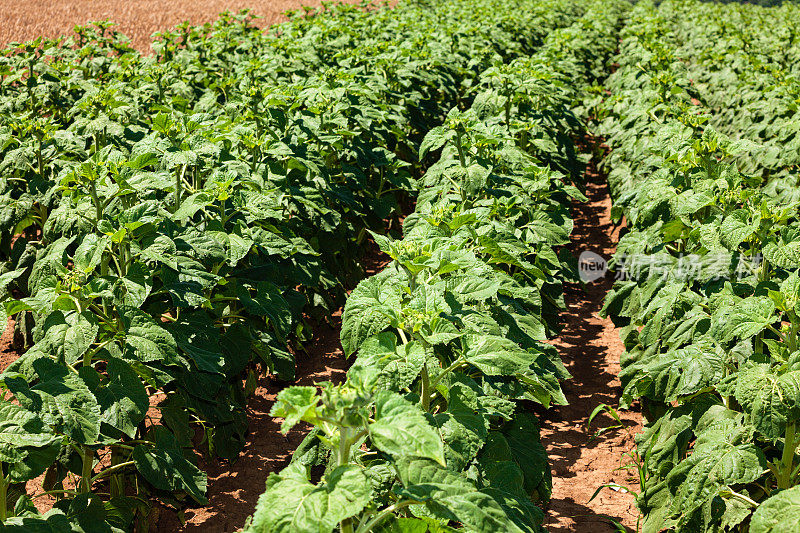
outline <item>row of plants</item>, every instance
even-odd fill
[[[566,403],[558,381],[569,377],[555,349],[544,341],[558,332],[558,314],[564,307],[562,282],[575,277],[573,262],[563,248],[572,230],[570,204],[586,200],[573,183],[583,165],[572,141],[584,130],[572,107],[581,107],[585,89],[597,80],[617,46],[618,31],[628,3],[594,2],[585,15],[570,27],[551,32],[539,53],[496,63],[482,72],[471,106],[453,108],[442,125],[432,129],[421,144],[420,155],[438,153],[438,159],[422,177],[415,211],[405,219],[403,239],[372,235],[393,262],[380,273],[360,283],[346,301],[340,338],[346,355],[355,358],[343,384],[323,383],[316,387],[290,387],[279,393],[271,414],[282,419],[284,432],[303,422],[313,427],[284,470],[271,474],[246,531],[344,531],[491,531],[542,531],[543,513],[535,504],[546,505],[551,491],[550,467],[531,406]]]
[[[798,61],[800,54],[798,16],[798,4],[789,1],[779,8],[755,9],[747,5],[726,5],[690,2],[670,2],[659,13],[668,21],[671,41],[685,66],[680,76],[688,83],[685,87],[700,103],[711,111],[710,124],[719,131],[735,139],[745,139],[757,143],[753,150],[744,150],[736,159],[742,171],[766,177],[795,173],[798,165],[798,134],[797,102],[800,92]],[[700,26],[694,19],[699,17],[706,23]]]
[[[311,323],[329,316],[361,273],[358,263],[368,232],[396,227],[402,204],[415,194],[428,146],[419,147],[425,133],[443,122],[447,109],[470,103],[488,67],[532,54],[552,29],[568,25],[584,12],[583,4],[553,0],[506,2],[475,0],[468,11],[462,2],[405,2],[395,7],[329,6],[263,32],[250,25],[247,15],[224,15],[218,22],[200,27],[184,26],[156,38],[153,56],[140,56],[106,24],[78,29],[74,37],[14,45],[0,54],[0,200],[3,214],[0,223],[0,320],[13,317],[21,357],[0,374],[4,397],[0,405],[0,520],[8,530],[146,530],[152,497],[178,508],[205,501],[206,476],[194,463],[197,448],[216,458],[235,459],[246,441],[246,400],[263,374],[294,380],[294,357],[311,337]],[[526,144],[535,145],[559,125],[544,122],[528,132]],[[55,495],[55,507],[40,517],[33,499]],[[43,488],[29,495],[25,483],[44,474]],[[471,165],[469,179],[487,179],[485,171]],[[496,142],[491,134],[475,144]]]
[[[632,456],[641,484],[637,496],[645,533],[704,531],[776,532],[796,529],[800,504],[800,461],[798,457],[800,409],[800,353],[797,342],[800,329],[800,222],[797,216],[796,152],[782,135],[796,118],[783,93],[795,82],[765,84],[765,80],[790,68],[798,47],[780,39],[797,25],[779,23],[781,15],[797,7],[770,11],[755,6],[713,5],[684,1],[637,4],[622,34],[617,71],[607,79],[608,95],[598,129],[612,150],[605,160],[614,201],[613,215],[627,223],[613,262],[620,277],[607,297],[603,310],[620,328],[626,351],[622,357],[623,408],[639,400],[648,422]],[[784,64],[761,62],[780,55],[788,59]]]

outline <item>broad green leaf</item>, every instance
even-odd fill
[[[108,376],[94,392],[102,411],[101,420],[134,439],[137,427],[144,418],[149,407],[149,398],[146,390],[137,373],[124,361],[111,357],[107,362],[105,371]]]
[[[752,444],[735,445],[722,441],[711,441],[694,449],[693,453],[669,474],[668,479],[671,485],[679,484],[680,487],[672,506],[673,510],[685,517],[689,516],[697,509],[718,495],[719,491],[733,485],[749,483],[759,478],[767,468],[767,462],[762,451]]]
[[[0,462],[10,464],[20,463],[28,454],[29,448],[39,448],[52,446],[61,439],[57,436],[47,431],[43,421],[37,414],[17,405],[7,402],[0,402]]]
[[[462,471],[481,449],[486,441],[489,422],[480,410],[477,394],[470,387],[457,383],[450,387],[447,411],[433,416],[438,427],[445,445],[444,453],[448,468],[458,471]]]
[[[286,433],[300,421],[312,423],[316,421],[316,408],[319,402],[316,388],[308,386],[294,386],[283,389],[278,395],[270,411],[270,416],[284,418],[281,428],[282,433]]]
[[[765,245],[762,251],[765,259],[772,265],[778,267],[788,269],[795,269],[800,268],[800,241],[793,241],[786,243],[769,243]]]
[[[800,370],[779,374],[775,373],[767,364],[751,366],[742,370],[737,374],[729,378],[735,398],[741,405],[750,423],[765,437],[774,441],[782,438],[785,432],[787,420],[795,420],[800,419]]]
[[[51,431],[64,434],[80,444],[95,444],[100,433],[101,409],[96,399],[85,382],[80,377],[48,358],[34,360],[33,364],[38,380],[32,387],[21,377],[6,377],[5,383],[23,407],[38,414]]]
[[[293,463],[279,473],[272,473],[267,481],[267,490],[260,497],[251,521],[243,530],[248,533],[282,532],[327,533],[334,531],[341,521],[357,515],[369,504],[372,498],[372,488],[367,478],[359,467],[352,465],[339,466],[326,474],[319,485],[310,484],[306,467],[299,463]]]
[[[69,364],[73,364],[81,358],[95,341],[99,328],[95,315],[87,311],[81,313],[56,311],[47,316],[43,325],[44,336],[41,340],[38,347],[43,351],[61,356]]]
[[[773,495],[761,503],[753,515],[750,525],[749,533],[800,533],[800,486],[796,486]]]
[[[404,459],[396,462],[395,466],[403,486],[401,494],[406,497],[423,502],[427,512],[438,518],[459,522],[476,531],[498,531],[517,532],[522,531],[497,500],[487,493],[476,488],[469,479],[462,474],[445,469],[433,461],[422,459]]]
[[[371,336],[380,332],[390,324],[389,318],[380,310],[381,305],[396,309],[400,300],[400,294],[396,285],[397,275],[387,268],[380,273],[361,282],[351,294],[347,300],[342,317],[341,341],[346,356],[350,356],[358,350],[362,342]]]
[[[354,366],[376,369],[380,371],[379,388],[394,391],[400,391],[409,386],[416,380],[426,360],[426,354],[422,345],[415,341],[397,346],[397,336],[391,332],[383,332],[366,339],[360,347]]]
[[[731,306],[722,306],[712,314],[712,333],[717,340],[726,343],[736,338],[745,340],[755,336],[777,320],[774,303],[767,297],[753,297],[745,298]]]
[[[380,391],[375,398],[376,413],[374,422],[368,425],[369,435],[376,448],[395,457],[421,457],[431,459],[443,465],[445,464],[443,445],[440,437],[429,423],[420,409],[406,400],[398,394],[390,391]]]
[[[521,348],[515,343],[503,337],[488,335],[466,335],[464,341],[466,348],[465,354],[466,360],[488,376],[512,376],[516,374],[526,372],[535,359],[534,355]]]
[[[758,229],[756,224],[750,223],[750,212],[744,209],[740,209],[730,214],[722,221],[720,237],[723,244],[731,251],[735,251],[744,240],[748,238]]]
[[[181,449],[174,437],[166,428],[156,426],[154,445],[139,444],[135,446],[131,456],[139,473],[156,488],[169,491],[183,491],[190,495],[194,500],[203,505],[207,503],[205,495],[207,482],[205,474],[185,458]]]
[[[125,346],[125,357],[145,363],[156,361],[163,361],[168,364],[177,361],[177,344],[172,334],[162,327],[151,317],[139,309],[129,307],[125,307],[120,310],[125,327],[124,334]]]

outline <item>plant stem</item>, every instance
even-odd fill
[[[421,393],[420,404],[424,412],[428,412],[430,405],[430,383],[429,376],[427,368],[427,363],[425,363],[422,368],[421,375]]]
[[[742,494],[736,492],[732,490],[730,490],[723,493],[723,496],[729,496],[734,499],[736,499],[746,504],[752,508],[756,508],[760,505],[756,501]]]
[[[128,461],[124,462],[118,463],[102,471],[90,479],[90,483],[94,483],[96,480],[101,479],[107,476],[115,473],[123,469],[133,465],[136,463],[133,461]],[[112,489],[113,492],[113,486]]]
[[[344,426],[340,426],[339,431],[339,435],[338,466],[342,466],[349,463],[349,459],[351,443],[350,438],[350,429]],[[340,524],[340,529],[342,533],[353,533],[353,526],[350,518],[345,518]]]
[[[96,212],[96,223],[103,219],[103,208],[98,195],[97,188],[97,184],[95,179],[91,181],[90,193]]]
[[[793,471],[793,462],[795,450],[797,446],[796,433],[796,421],[787,421],[787,425],[785,437],[784,447],[781,460],[781,470],[778,479],[778,489],[788,489],[790,485]]]
[[[359,526],[355,533],[367,533],[379,525],[396,511],[409,506],[420,503],[414,500],[408,500],[393,504],[382,511],[369,521],[364,524]]]
[[[82,460],[81,493],[86,493],[90,492],[92,481],[92,475],[94,456],[93,450],[85,446],[82,451]]]
[[[462,167],[466,167],[466,162],[464,153],[462,145],[462,135],[461,131],[457,129],[456,132],[456,146],[458,154],[460,164]]]
[[[4,523],[7,517],[7,491],[9,484],[2,470],[2,464],[0,464],[0,523]]]
[[[338,461],[337,466],[341,466],[346,465],[349,461],[350,444],[349,435],[349,428],[342,426],[340,428],[340,435],[338,455]]]
[[[399,335],[403,344],[407,344],[409,342],[403,330],[399,328],[397,328]]]

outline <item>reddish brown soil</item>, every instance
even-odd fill
[[[595,407],[603,403],[616,407],[620,393],[619,360],[623,347],[617,332],[610,320],[598,318],[603,299],[614,281],[610,273],[605,278],[585,285],[585,289],[570,285],[566,291],[567,310],[564,315],[565,326],[561,336],[553,341],[574,378],[561,384],[570,405],[553,408],[542,415],[542,439],[548,451],[553,475],[553,496],[547,512],[547,529],[553,533],[616,531],[607,516],[635,530],[638,513],[631,494],[606,488],[593,500],[589,501],[597,489],[608,482],[636,489],[636,471],[623,468],[630,461],[622,455],[634,448],[633,435],[641,431],[642,417],[637,412],[620,412],[625,428],[604,432],[596,438],[591,438],[597,429],[615,425],[614,419],[605,415],[596,417],[591,428],[587,429],[588,418]],[[613,254],[618,236],[609,218],[611,203],[604,177],[591,168],[586,177],[588,204],[575,203],[572,212],[575,223],[571,247],[576,256],[586,249],[608,258]]]
[[[169,29],[187,20],[195,24],[201,24],[215,20],[218,14],[226,10],[233,11],[249,8],[253,14],[261,17],[255,24],[263,27],[285,20],[283,13],[288,10],[297,9],[302,5],[319,6],[321,0],[173,0],[166,2],[159,0],[7,0],[2,3],[2,12],[0,16],[0,47],[12,42],[22,42],[42,36],[51,38],[70,33],[75,25],[82,25],[89,22],[108,19],[118,24],[117,29],[129,37],[136,48],[143,52],[149,52],[152,33]]]
[[[4,370],[7,366],[18,358],[18,354],[13,350],[12,346],[14,326],[14,321],[10,318],[8,318],[5,330],[0,337],[0,371]]]

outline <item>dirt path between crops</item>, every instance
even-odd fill
[[[623,454],[634,448],[633,436],[642,429],[641,415],[636,412],[620,412],[626,428],[605,432],[595,439],[590,438],[597,429],[614,425],[613,419],[606,415],[595,418],[591,429],[587,429],[588,418],[595,407],[603,403],[616,407],[621,390],[618,378],[619,360],[623,345],[611,321],[597,317],[605,295],[614,281],[610,274],[605,278],[586,285],[585,289],[575,286],[567,286],[565,295],[567,307],[563,334],[553,341],[574,378],[561,384],[570,405],[557,407],[542,413],[542,440],[547,449],[553,476],[553,492],[551,502],[546,512],[546,526],[551,533],[599,533],[616,531],[607,516],[635,531],[637,514],[632,495],[604,488],[594,500],[589,501],[597,488],[606,483],[615,483],[632,488],[636,487],[635,471],[620,469],[628,462]],[[571,250],[577,257],[583,250],[590,250],[608,259],[613,254],[620,229],[614,228],[609,217],[611,205],[606,179],[593,166],[586,172],[588,204],[574,203],[572,213],[575,227],[572,236]]]
[[[198,453],[198,466],[208,474],[207,506],[184,511],[185,524],[181,525],[178,515],[170,509],[158,506],[153,509],[159,515],[152,518],[157,532],[231,533],[239,530],[253,513],[259,497],[264,491],[268,475],[284,468],[308,431],[307,427],[297,426],[285,435],[281,434],[279,420],[270,416],[269,412],[278,392],[288,385],[265,376],[248,404],[249,433],[246,446],[235,462],[209,462]],[[319,324],[306,354],[298,354],[297,385],[311,385],[325,381],[341,382],[344,378],[347,367],[340,340],[341,313],[340,309],[331,316],[331,324]],[[362,262],[367,278],[379,272],[389,263],[389,259],[371,239]]]

